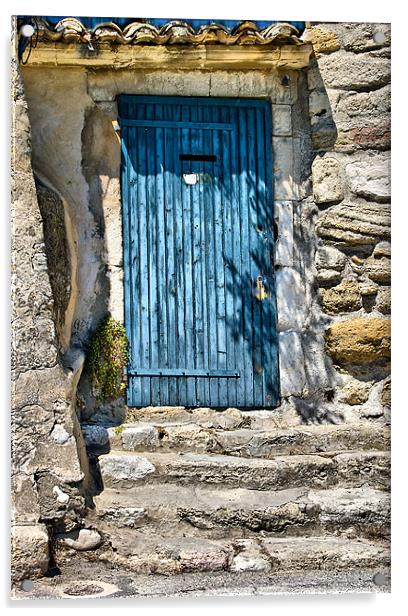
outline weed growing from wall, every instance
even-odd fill
[[[88,368],[94,393],[99,402],[105,402],[113,400],[119,397],[124,391],[126,387],[124,381],[124,370],[126,366],[128,358],[128,342],[125,330],[122,324],[109,315],[101,323],[91,338],[88,356]]]

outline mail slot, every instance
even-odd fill
[[[182,161],[208,162],[216,162],[217,158],[217,156],[213,154],[200,154],[184,153],[180,153],[179,156],[179,160]]]

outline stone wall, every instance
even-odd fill
[[[318,209],[316,224],[317,239],[315,260],[317,291],[322,312],[328,319],[325,335],[328,355],[332,358],[339,378],[339,385],[332,402],[357,406],[359,419],[388,420],[390,408],[389,389],[390,354],[390,285],[391,279],[390,248],[390,27],[386,24],[338,24],[314,23],[307,30],[303,38],[312,43],[315,55],[308,72],[309,111],[314,157],[312,168],[313,197]]]
[[[120,142],[112,124],[117,118],[116,96],[121,93],[163,95],[268,97],[272,103],[275,210],[277,237],[275,259],[282,405],[273,412],[278,421],[289,424],[306,422],[387,421],[389,405],[387,401],[389,362],[389,65],[389,27],[354,24],[314,24],[305,31],[304,39],[312,42],[315,55],[308,70],[197,70],[176,68],[149,70],[87,66],[87,59],[79,60],[76,67],[27,65],[23,71],[32,131],[34,169],[64,200],[75,234],[77,299],[73,308],[70,346],[86,351],[90,335],[109,310],[117,319],[123,320],[123,289],[120,175]],[[104,408],[95,404],[85,373],[81,380],[78,395],[83,420],[108,424],[122,421],[127,411],[123,400]]]
[[[75,389],[81,369],[81,361],[69,371],[64,371],[59,361],[59,343],[56,331],[53,291],[62,285],[54,278],[51,282],[47,266],[46,244],[50,237],[44,238],[42,215],[38,203],[31,163],[31,149],[30,128],[23,85],[15,57],[13,58],[12,71],[13,114],[12,123],[12,204],[11,211],[12,231],[11,254],[12,288],[12,343],[11,347],[12,389],[11,415],[12,473],[12,575],[14,581],[42,575],[48,570],[50,562],[49,538],[57,530],[70,530],[81,526],[85,502],[82,490],[86,457],[82,436],[75,410]],[[65,306],[65,294],[61,306]]]

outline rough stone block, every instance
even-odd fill
[[[87,424],[83,424],[81,427],[85,442],[88,447],[99,447],[103,448],[105,446],[109,443],[109,434],[107,429],[103,426]]]
[[[386,85],[390,82],[391,64],[388,58],[375,57],[372,53],[362,54],[357,54],[345,51],[339,51],[335,54],[323,55],[318,58],[318,63],[323,81],[328,88],[338,88],[348,90],[365,90],[370,88],[374,89]]]
[[[25,579],[34,579],[42,576],[47,572],[49,557],[48,544],[49,540],[47,531],[45,525],[35,525],[13,526],[11,533],[12,557],[12,577],[13,581],[21,581]]]
[[[13,323],[13,342],[11,358],[12,369],[21,372],[33,369],[39,369],[52,367],[56,365],[57,361],[57,347],[55,337],[55,327],[51,318],[38,317],[28,318],[23,318],[15,319]]]
[[[320,122],[322,117],[329,112],[330,108],[330,102],[327,95],[326,91],[322,90],[311,90],[309,97],[309,114],[311,121],[312,126]]]
[[[198,425],[194,424],[185,424],[187,425],[175,426],[169,426],[163,429],[163,437],[161,442],[162,446],[177,449],[197,450],[204,451],[210,450],[211,447],[214,441],[210,432]]]
[[[285,570],[290,571],[298,569],[320,569],[325,570],[348,569],[370,567],[380,567],[386,565],[390,561],[389,549],[382,546],[359,542],[352,542],[348,539],[342,539],[329,537],[319,538],[309,538],[301,537],[289,539],[282,538],[276,539],[263,539],[262,544],[272,563],[272,567],[278,566]]]
[[[103,480],[106,485],[114,485],[116,481],[123,482],[135,482],[143,479],[149,474],[155,472],[155,467],[145,458],[141,456],[136,456],[116,455],[111,454],[100,457],[100,467]]]
[[[391,405],[391,377],[388,377],[384,380],[381,393],[381,401],[384,406],[386,406],[390,407]]]
[[[136,450],[140,447],[151,448],[156,448],[159,444],[159,438],[157,429],[153,426],[145,425],[141,425],[137,426],[131,427],[125,429],[122,434],[122,446],[124,450],[132,451]]]
[[[153,71],[144,74],[146,92],[153,95],[192,96],[208,96],[210,93],[210,85],[212,77],[212,73],[204,71],[180,71],[176,72],[164,71]],[[224,83],[224,92],[228,92],[228,78]],[[228,72],[224,74],[228,76]]]
[[[385,257],[376,258],[374,255],[365,261],[364,268],[365,272],[370,279],[377,283],[382,284],[390,284],[391,280],[391,262],[389,258]]]
[[[290,105],[273,105],[272,110],[272,125],[273,135],[278,136],[290,136],[292,133],[292,109]]]
[[[341,165],[335,158],[316,158],[312,166],[312,171],[313,193],[316,203],[336,203],[342,200],[344,196],[343,185],[341,174]]]
[[[215,544],[213,545],[209,544],[205,549],[201,547],[182,548],[178,556],[179,561],[183,572],[206,571],[216,571],[225,570],[228,564],[229,556],[228,552],[221,547]]]
[[[359,196],[377,201],[389,201],[391,196],[390,177],[390,158],[389,154],[379,154],[367,160],[359,160],[348,164],[345,169],[348,183],[351,191]]]
[[[376,257],[391,257],[391,244],[388,242],[379,242],[375,247],[373,252],[373,256]]]
[[[365,204],[360,203],[358,204],[351,203],[336,205],[327,210],[320,215],[316,224],[316,230],[319,236],[325,239],[336,243],[340,246],[352,246],[376,244],[380,240],[390,238],[391,224],[390,207],[386,204],[369,203]]]
[[[371,519],[371,525],[367,534],[378,537],[389,535],[390,521],[390,495],[379,490],[367,487],[359,489],[339,488],[322,491],[310,491],[309,498],[320,510],[320,521],[329,527],[344,528],[356,527],[360,529],[367,526],[367,519]]]
[[[275,201],[275,218],[278,228],[278,237],[275,244],[275,265],[286,266],[293,266],[293,252],[294,244],[293,221],[293,209],[292,202],[288,201]]]
[[[296,102],[297,98],[297,89],[298,81],[296,72],[288,71],[286,74],[290,80],[287,86],[282,81],[282,75],[277,72],[264,72],[256,71],[249,73],[230,71],[229,72],[217,70],[212,72],[209,88],[210,96],[227,96],[232,97],[246,96],[260,97],[268,96],[273,104],[279,104],[290,105]]]
[[[351,379],[343,388],[340,395],[340,401],[346,404],[353,405],[359,405],[365,403],[368,399],[371,383],[369,383],[355,379]]]
[[[379,123],[390,123],[391,97],[391,91],[390,86],[386,86],[377,90],[366,92],[343,92],[339,95],[337,103],[334,110],[335,119],[341,126],[349,128],[353,127],[374,126]]]
[[[104,520],[114,523],[115,526],[125,528],[138,528],[146,521],[147,515],[146,509],[142,507],[129,507],[123,506],[114,501],[112,507],[106,507],[103,503],[103,496],[101,496],[96,498],[97,508],[99,512],[99,516]]]
[[[338,475],[339,481],[349,486],[370,485],[374,487],[385,489],[389,489],[390,485],[390,454],[388,450],[387,452],[371,451],[363,452],[357,451],[341,453],[335,456],[334,460],[337,466]]]
[[[334,324],[326,330],[325,338],[328,353],[333,357],[334,361],[340,364],[367,364],[381,360],[388,360],[390,357],[390,321],[382,317],[362,317],[339,322]]]
[[[305,42],[309,42],[312,44],[314,52],[317,54],[326,53],[331,53],[340,49],[340,44],[336,32],[323,25],[321,25],[308,28],[304,37]]]
[[[62,481],[73,482],[80,482],[84,477],[79,461],[77,447],[75,438],[71,432],[68,438],[64,443],[60,444],[50,441],[40,441],[36,449],[35,454],[31,462],[30,466],[32,470],[41,471],[48,471],[50,468]],[[69,465],[66,461],[69,460]]]
[[[367,280],[360,283],[360,293],[362,297],[367,297],[374,296],[377,294],[378,288],[379,288],[377,284],[372,282],[372,281]]]
[[[93,550],[100,546],[102,542],[102,537],[96,530],[82,528],[82,529],[56,535],[56,539],[57,543],[75,550],[78,551],[84,551]]]
[[[11,490],[13,495],[12,510],[12,518],[14,523],[19,524],[36,524],[40,518],[40,510],[38,500],[38,496],[34,479],[30,476],[28,476],[23,473],[18,473],[12,476]]]
[[[347,260],[347,258],[345,254],[339,250],[333,247],[329,246],[325,246],[317,248],[315,259],[316,269],[322,269],[337,270],[341,272],[343,270]]]
[[[279,334],[279,354],[280,376],[280,389],[282,397],[287,397],[293,395],[301,395],[306,385],[306,378],[304,366],[304,359],[300,333],[292,332],[283,332]]]
[[[277,268],[276,275],[276,290],[278,323],[278,331],[292,330],[299,331],[304,327],[308,314],[308,306],[306,300],[305,286],[301,275],[295,269],[287,267]]]
[[[327,360],[323,335],[309,330],[307,333],[302,335],[302,343],[304,358],[304,367],[306,378],[306,387],[304,391],[304,395],[311,395],[320,390],[325,390],[332,387],[332,381],[329,362]]]
[[[375,309],[384,314],[391,314],[391,291],[390,287],[383,287],[378,290],[375,307]]]
[[[274,193],[275,199],[284,200],[291,200],[296,199],[296,192],[293,181],[294,165],[293,140],[289,137],[273,137],[273,144],[274,168]]]
[[[362,306],[359,285],[356,280],[345,280],[340,284],[330,289],[323,289],[320,294],[321,303],[325,311],[329,314],[335,314],[343,312],[350,312],[359,310]]]
[[[334,147],[335,150],[341,152],[347,152],[351,153],[357,150],[371,149],[384,150],[390,149],[391,145],[391,131],[389,121],[375,126],[361,126],[349,128],[338,126],[338,132],[336,141]]]
[[[364,403],[360,411],[361,417],[365,419],[367,418],[371,419],[382,418],[384,417],[384,407],[381,398],[383,383],[381,382],[373,382],[369,394],[368,400]]]
[[[214,411],[208,408],[204,408],[193,411],[193,420],[199,425],[208,428],[218,428],[230,430],[239,427],[243,422],[243,418],[241,412],[237,409],[231,408],[221,412]]]
[[[391,42],[391,31],[390,24],[370,23],[355,23],[351,24],[343,24],[344,28],[342,37],[343,41],[343,45],[345,49],[356,53],[361,52],[368,51],[384,47],[389,46]]]
[[[235,555],[230,566],[230,570],[234,572],[249,571],[267,571],[271,569],[271,565],[268,559],[263,552],[261,547],[251,540],[243,540],[239,542],[239,553]]]
[[[339,270],[323,269],[319,270],[316,277],[319,284],[323,286],[327,286],[334,285],[341,282],[342,278],[342,274]]]

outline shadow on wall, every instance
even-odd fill
[[[330,102],[316,59],[313,55],[309,67],[300,75],[298,101],[293,110],[293,135],[299,163],[295,165],[294,182],[299,188],[299,202],[294,202],[293,217],[293,267],[285,267],[286,262],[276,268],[278,284],[278,319],[281,339],[280,344],[280,361],[286,368],[287,391],[297,392],[290,396],[302,423],[341,423],[344,419],[343,412],[332,404],[337,383],[337,379],[332,360],[325,351],[324,332],[332,319],[322,312],[318,297],[315,263],[316,249],[322,243],[316,235],[315,225],[319,210],[314,200],[311,179],[313,162],[316,156],[332,149],[337,139],[337,130]],[[280,281],[284,281],[286,289],[282,288]],[[283,231],[278,228],[278,236]]]
[[[325,152],[332,151],[337,140],[338,132],[333,115],[330,101],[321,75],[316,57],[312,55],[308,69],[309,109],[310,127],[312,143],[314,152],[314,157]]]
[[[71,338],[73,321],[78,299],[77,269],[78,265],[77,234],[69,210],[68,204],[47,178],[37,171],[34,172],[37,199],[42,219],[46,262],[38,262],[32,265],[37,269],[47,269],[53,294],[53,316],[56,332],[59,354],[61,358],[71,350]]]

